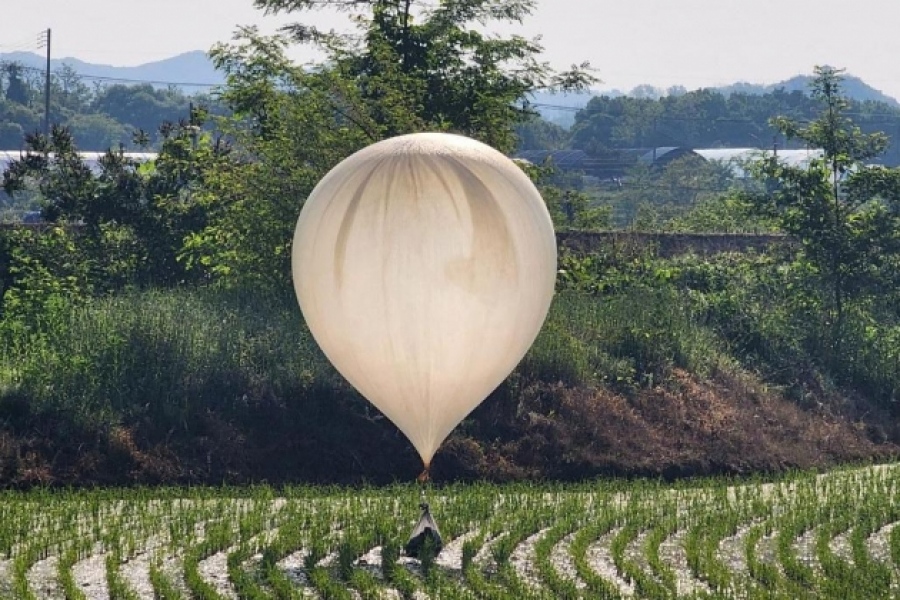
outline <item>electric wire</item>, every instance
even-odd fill
[[[94,75],[76,72],[74,75],[84,79],[100,81],[106,81],[123,83],[161,85],[181,87],[206,88],[214,88],[222,85],[221,83],[201,82],[188,82],[145,79]],[[21,70],[43,74],[46,70],[35,67],[23,66]]]
[[[32,50],[37,48],[37,44],[41,42],[41,36],[47,32],[40,32],[37,34],[17,39],[9,43],[0,44],[0,49],[11,52],[14,51],[23,51]]]
[[[706,117],[699,117],[658,115],[652,118],[652,120],[670,121],[704,121],[723,122],[746,123],[756,123],[752,119],[735,117],[719,117],[711,119]],[[587,106],[576,106],[558,105],[536,102],[529,102],[528,106],[532,107],[575,112],[585,111],[588,113],[600,114],[600,111],[593,111]],[[900,117],[900,108],[895,112],[876,112],[846,111],[842,113],[847,116],[866,117]]]

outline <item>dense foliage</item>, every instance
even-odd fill
[[[148,135],[147,141],[155,146],[162,142],[162,136],[158,135],[159,126],[165,122],[176,123],[188,117],[191,103],[221,111],[221,106],[208,94],[188,94],[174,87],[162,88],[150,84],[102,83],[91,87],[71,66],[65,65],[51,73],[50,102],[50,123],[68,127],[79,148],[86,151],[104,151],[122,146],[129,149],[137,149],[137,145],[133,143],[133,133],[141,131]],[[26,136],[43,130],[45,104],[44,75],[15,63],[0,63],[0,150],[16,150],[24,148]]]
[[[603,473],[689,474],[821,465],[891,452],[872,444],[896,437],[892,416],[898,382],[895,366],[900,330],[896,324],[854,319],[841,365],[823,363],[822,324],[816,307],[798,303],[809,280],[802,263],[788,267],[775,256],[723,255],[715,260],[692,258],[659,259],[633,247],[600,254],[564,257],[559,293],[541,336],[512,376],[460,427],[436,458],[435,475],[440,478],[580,478]],[[402,436],[336,374],[308,335],[291,294],[184,290],[137,292],[72,303],[56,293],[31,320],[5,320],[4,391],[0,405],[5,422],[2,461],[8,482],[65,481],[75,472],[81,481],[200,481],[229,480],[385,481],[416,473],[417,458]],[[835,421],[828,414],[868,419],[868,431]],[[123,430],[135,440],[132,446],[112,453]],[[34,431],[53,431],[54,436],[30,438]],[[29,469],[29,461],[38,461],[46,470]]]
[[[524,99],[539,87],[580,87],[591,80],[581,67],[558,75],[539,62],[539,45],[529,40],[483,36],[479,22],[523,19],[533,4],[525,0],[443,0],[440,4],[384,1],[339,3],[357,14],[358,37],[337,37],[299,24],[272,38],[247,28],[211,54],[228,79],[220,98],[228,115],[211,120],[198,105],[180,121],[159,127],[158,159],[142,164],[113,149],[93,171],[77,155],[77,140],[66,126],[26,138],[26,154],[3,174],[5,191],[37,195],[46,224],[2,230],[0,260],[0,475],[3,483],[246,480],[388,481],[412,472],[416,460],[402,436],[336,375],[309,337],[289,288],[290,239],[302,202],[325,173],[353,151],[390,135],[426,129],[464,133],[510,152],[534,118]],[[696,231],[772,231],[786,234],[765,251],[671,255],[625,241],[562,249],[557,299],[536,345],[511,377],[455,432],[435,465],[438,477],[511,479],[537,477],[576,479],[607,472],[668,475],[809,467],[889,454],[895,451],[900,329],[896,283],[898,261],[897,170],[866,165],[885,148],[885,138],[856,130],[850,105],[841,99],[839,74],[824,69],[816,80],[817,117],[810,122],[776,121],[781,132],[823,147],[826,157],[808,169],[791,169],[773,160],[762,163],[758,179],[737,181],[728,169],[687,156],[658,171],[636,166],[621,189],[590,189],[579,176],[549,173],[543,165],[522,165],[540,183],[558,230],[609,228],[625,210],[632,229]],[[313,69],[298,67],[284,57],[290,41],[316,43],[327,58]],[[258,0],[266,10],[314,10],[322,2]]]
[[[842,95],[840,74],[832,68],[819,68],[813,87],[813,97],[822,107],[820,115],[812,121],[803,123],[787,117],[778,118],[774,124],[786,135],[823,150],[823,159],[812,161],[808,168],[789,167],[779,163],[774,155],[760,166],[760,176],[769,183],[769,193],[750,196],[757,211],[774,218],[782,230],[796,238],[802,246],[802,259],[815,274],[814,280],[822,291],[815,299],[823,308],[831,335],[823,341],[831,350],[830,362],[845,362],[843,342],[847,334],[847,313],[854,309],[879,321],[882,314],[892,321],[896,316],[896,291],[900,275],[900,170],[871,166],[867,162],[882,154],[889,141],[883,133],[864,134],[848,115],[849,103]]]
[[[798,90],[790,92],[778,90],[764,94],[733,93],[727,94],[714,90],[702,89],[685,93],[654,98],[600,96],[592,98],[586,107],[577,113],[570,135],[569,146],[599,154],[612,152],[616,149],[682,146],[694,148],[741,147],[769,148],[777,147],[804,148],[804,141],[789,137],[771,121],[776,117],[782,116],[801,121],[813,119],[820,113],[820,103],[814,95]],[[894,136],[900,131],[900,109],[885,103],[870,101],[861,102],[847,100],[847,110],[861,129],[869,133],[888,131]],[[879,153],[879,160],[892,165],[900,164],[900,143],[895,143],[884,153]]]

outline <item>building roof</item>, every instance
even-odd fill
[[[524,160],[533,164],[542,165],[548,162],[563,171],[581,171],[586,174],[603,178],[621,176],[627,169],[636,164],[641,163],[653,166],[664,166],[673,160],[693,152],[689,147],[671,147],[612,149],[605,155],[593,155],[580,150],[557,150],[553,151],[539,150],[521,151],[514,155],[514,160]]]
[[[0,150],[0,173],[6,170],[10,163],[23,157],[25,153],[19,150]],[[107,153],[103,152],[79,152],[78,154],[87,165],[94,171],[99,171],[99,161]],[[125,152],[123,156],[141,162],[154,160],[158,153],[133,152]]]
[[[544,165],[549,159],[555,167],[565,170],[578,170],[583,168],[585,163],[589,158],[588,154],[581,150],[558,150],[554,151],[536,150],[527,150],[516,153],[515,158],[526,160],[531,163],[537,165]]]
[[[695,153],[709,161],[716,161],[730,166],[734,175],[742,178],[748,176],[745,166],[749,163],[761,160],[772,155],[772,151],[755,148],[716,148],[714,149],[694,149]],[[778,149],[777,154],[778,160],[786,166],[805,168],[809,166],[812,160],[820,159],[825,155],[822,149]]]
[[[657,164],[661,161],[667,162],[677,157],[691,152],[691,149],[682,147],[659,147],[648,149],[637,149],[638,152],[643,152],[638,159],[642,163],[650,165]]]

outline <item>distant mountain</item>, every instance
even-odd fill
[[[205,52],[198,50],[138,66],[122,67],[89,63],[70,57],[51,60],[51,69],[57,69],[64,63],[70,65],[75,71],[88,79],[162,82],[167,82],[215,85],[223,83],[224,78],[220,72],[216,71]],[[641,85],[628,92],[614,89],[598,90],[577,94],[554,94],[539,92],[532,99],[544,118],[567,127],[574,123],[574,116],[578,109],[583,108],[594,95],[650,97],[660,97],[670,94],[680,94],[688,92],[683,86],[675,86],[667,90],[649,85]],[[808,91],[812,75],[799,75],[775,84],[755,84],[740,82],[716,88],[726,95],[737,92],[756,94],[766,93],[782,88],[788,92],[796,90]],[[856,76],[845,75],[844,88],[848,96],[858,101],[875,100],[900,108],[900,101],[870,86]],[[37,54],[26,52],[0,53],[0,61],[16,61],[28,67],[44,70],[45,58]],[[187,93],[201,89],[190,86],[181,86]]]
[[[220,84],[225,80],[220,72],[216,71],[205,52],[201,51],[193,51],[162,60],[131,67],[120,67],[90,63],[71,57],[51,59],[51,70],[55,70],[66,63],[86,79],[105,80],[114,83],[118,80],[125,81],[148,81],[160,84],[171,82],[182,84],[201,84],[201,87]],[[46,58],[30,52],[15,52],[13,53],[0,53],[0,61],[15,61],[27,67],[43,70],[46,65]],[[199,89],[192,85],[180,85],[187,93]]]
[[[808,92],[813,76],[809,75],[798,75],[787,80],[778,83],[767,85],[739,82],[732,85],[716,88],[724,94],[738,93],[759,94],[769,93],[781,88],[787,92],[799,91]],[[900,101],[872,87],[859,78],[851,75],[845,75],[842,85],[845,94],[852,99],[859,101],[873,101],[882,102],[896,108],[900,108]]]

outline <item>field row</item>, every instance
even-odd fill
[[[446,542],[443,551],[413,559],[402,556],[402,547],[418,515],[419,489],[412,486],[353,490],[298,488],[275,491],[271,488],[8,493],[0,496],[0,596],[11,599],[105,599],[484,598],[880,598],[899,597],[900,503],[896,502],[900,468],[884,466],[818,475],[798,474],[774,483],[710,481],[672,487],[648,482],[608,482],[571,486],[459,486],[429,490],[429,500]]]

